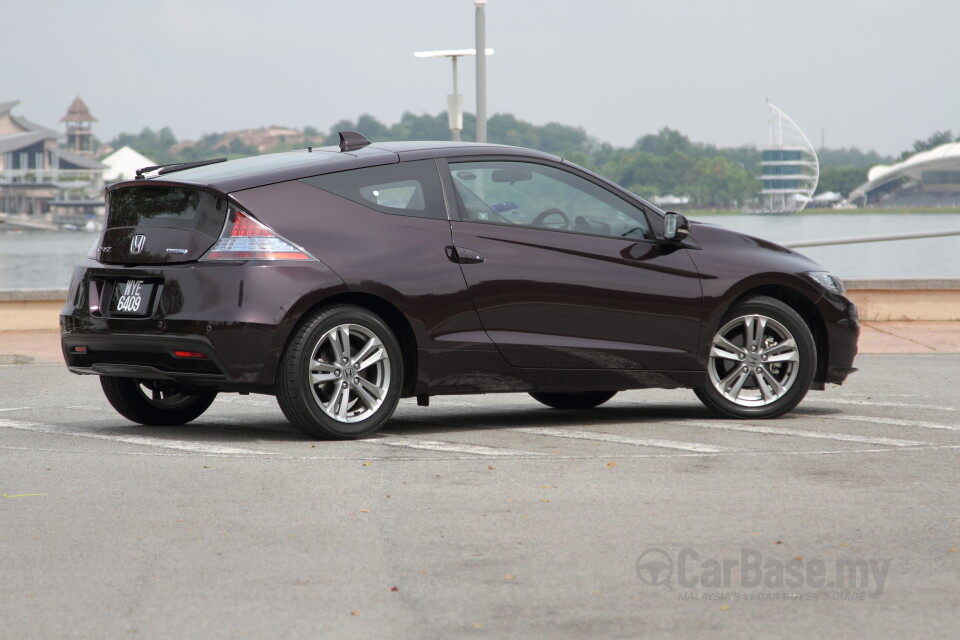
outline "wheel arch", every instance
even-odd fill
[[[814,379],[815,383],[823,383],[826,378],[826,370],[829,359],[829,343],[825,321],[816,304],[799,290],[790,286],[773,284],[767,284],[754,287],[743,292],[726,307],[720,317],[724,317],[731,307],[747,299],[759,296],[766,296],[780,301],[786,304],[799,314],[810,329],[816,345],[817,363]],[[716,328],[711,331],[716,332]]]
[[[417,376],[418,361],[417,354],[417,342],[413,329],[405,315],[392,303],[378,296],[365,293],[348,291],[332,295],[317,302],[304,310],[288,335],[283,348],[285,353],[298,327],[318,310],[332,305],[345,304],[360,307],[380,317],[392,331],[400,346],[403,360],[403,381],[401,387],[401,397],[412,397]]]

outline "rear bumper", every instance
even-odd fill
[[[73,373],[171,380],[188,385],[229,391],[272,392],[278,365],[290,333],[303,313],[315,303],[342,289],[342,281],[322,263],[201,263],[153,268],[109,267],[87,259],[77,267],[60,320],[62,349],[67,366]],[[161,283],[149,315],[143,317],[113,316],[97,298],[98,281],[146,277]],[[177,356],[178,351],[191,353],[191,357]]]
[[[168,380],[199,387],[220,387],[230,379],[211,342],[191,336],[124,335],[120,336],[105,336],[87,333],[62,333],[61,345],[68,368],[72,373]],[[203,354],[203,358],[196,357],[184,358],[175,356],[178,351]]]

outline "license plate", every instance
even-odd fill
[[[142,280],[130,279],[115,282],[110,309],[111,314],[118,315],[145,316],[149,314],[154,287],[153,283],[147,283]]]

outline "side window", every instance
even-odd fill
[[[442,219],[446,219],[445,207],[435,162],[431,160],[398,163],[345,171],[306,178],[301,181],[311,186],[321,189],[383,213]]]
[[[617,237],[652,238],[644,212],[607,190],[575,174],[549,166],[526,162],[504,161],[449,163],[452,179],[462,204],[462,215],[466,221],[500,224],[512,224],[545,229],[567,230],[584,233]]]

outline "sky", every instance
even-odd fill
[[[508,113],[537,125],[554,122],[581,127],[599,141],[627,147],[642,136],[670,126],[696,141],[722,146],[763,145],[767,139],[767,99],[788,114],[818,147],[853,147],[893,155],[912,147],[914,141],[946,128],[960,136],[960,3],[953,0],[809,0],[794,3],[771,0],[489,0],[486,7],[487,45],[496,51],[487,60],[487,114]],[[94,133],[104,142],[119,133],[170,127],[179,140],[196,139],[204,134],[272,125],[329,130],[335,122],[368,113],[389,126],[405,112],[437,114],[445,110],[452,83],[451,65],[447,58],[415,59],[414,51],[475,47],[473,0],[157,0],[147,3],[127,0],[0,0],[6,61],[0,68],[0,101],[21,100],[14,113],[54,129],[78,93],[96,118]],[[466,111],[476,111],[475,62],[461,57],[459,81]]]

